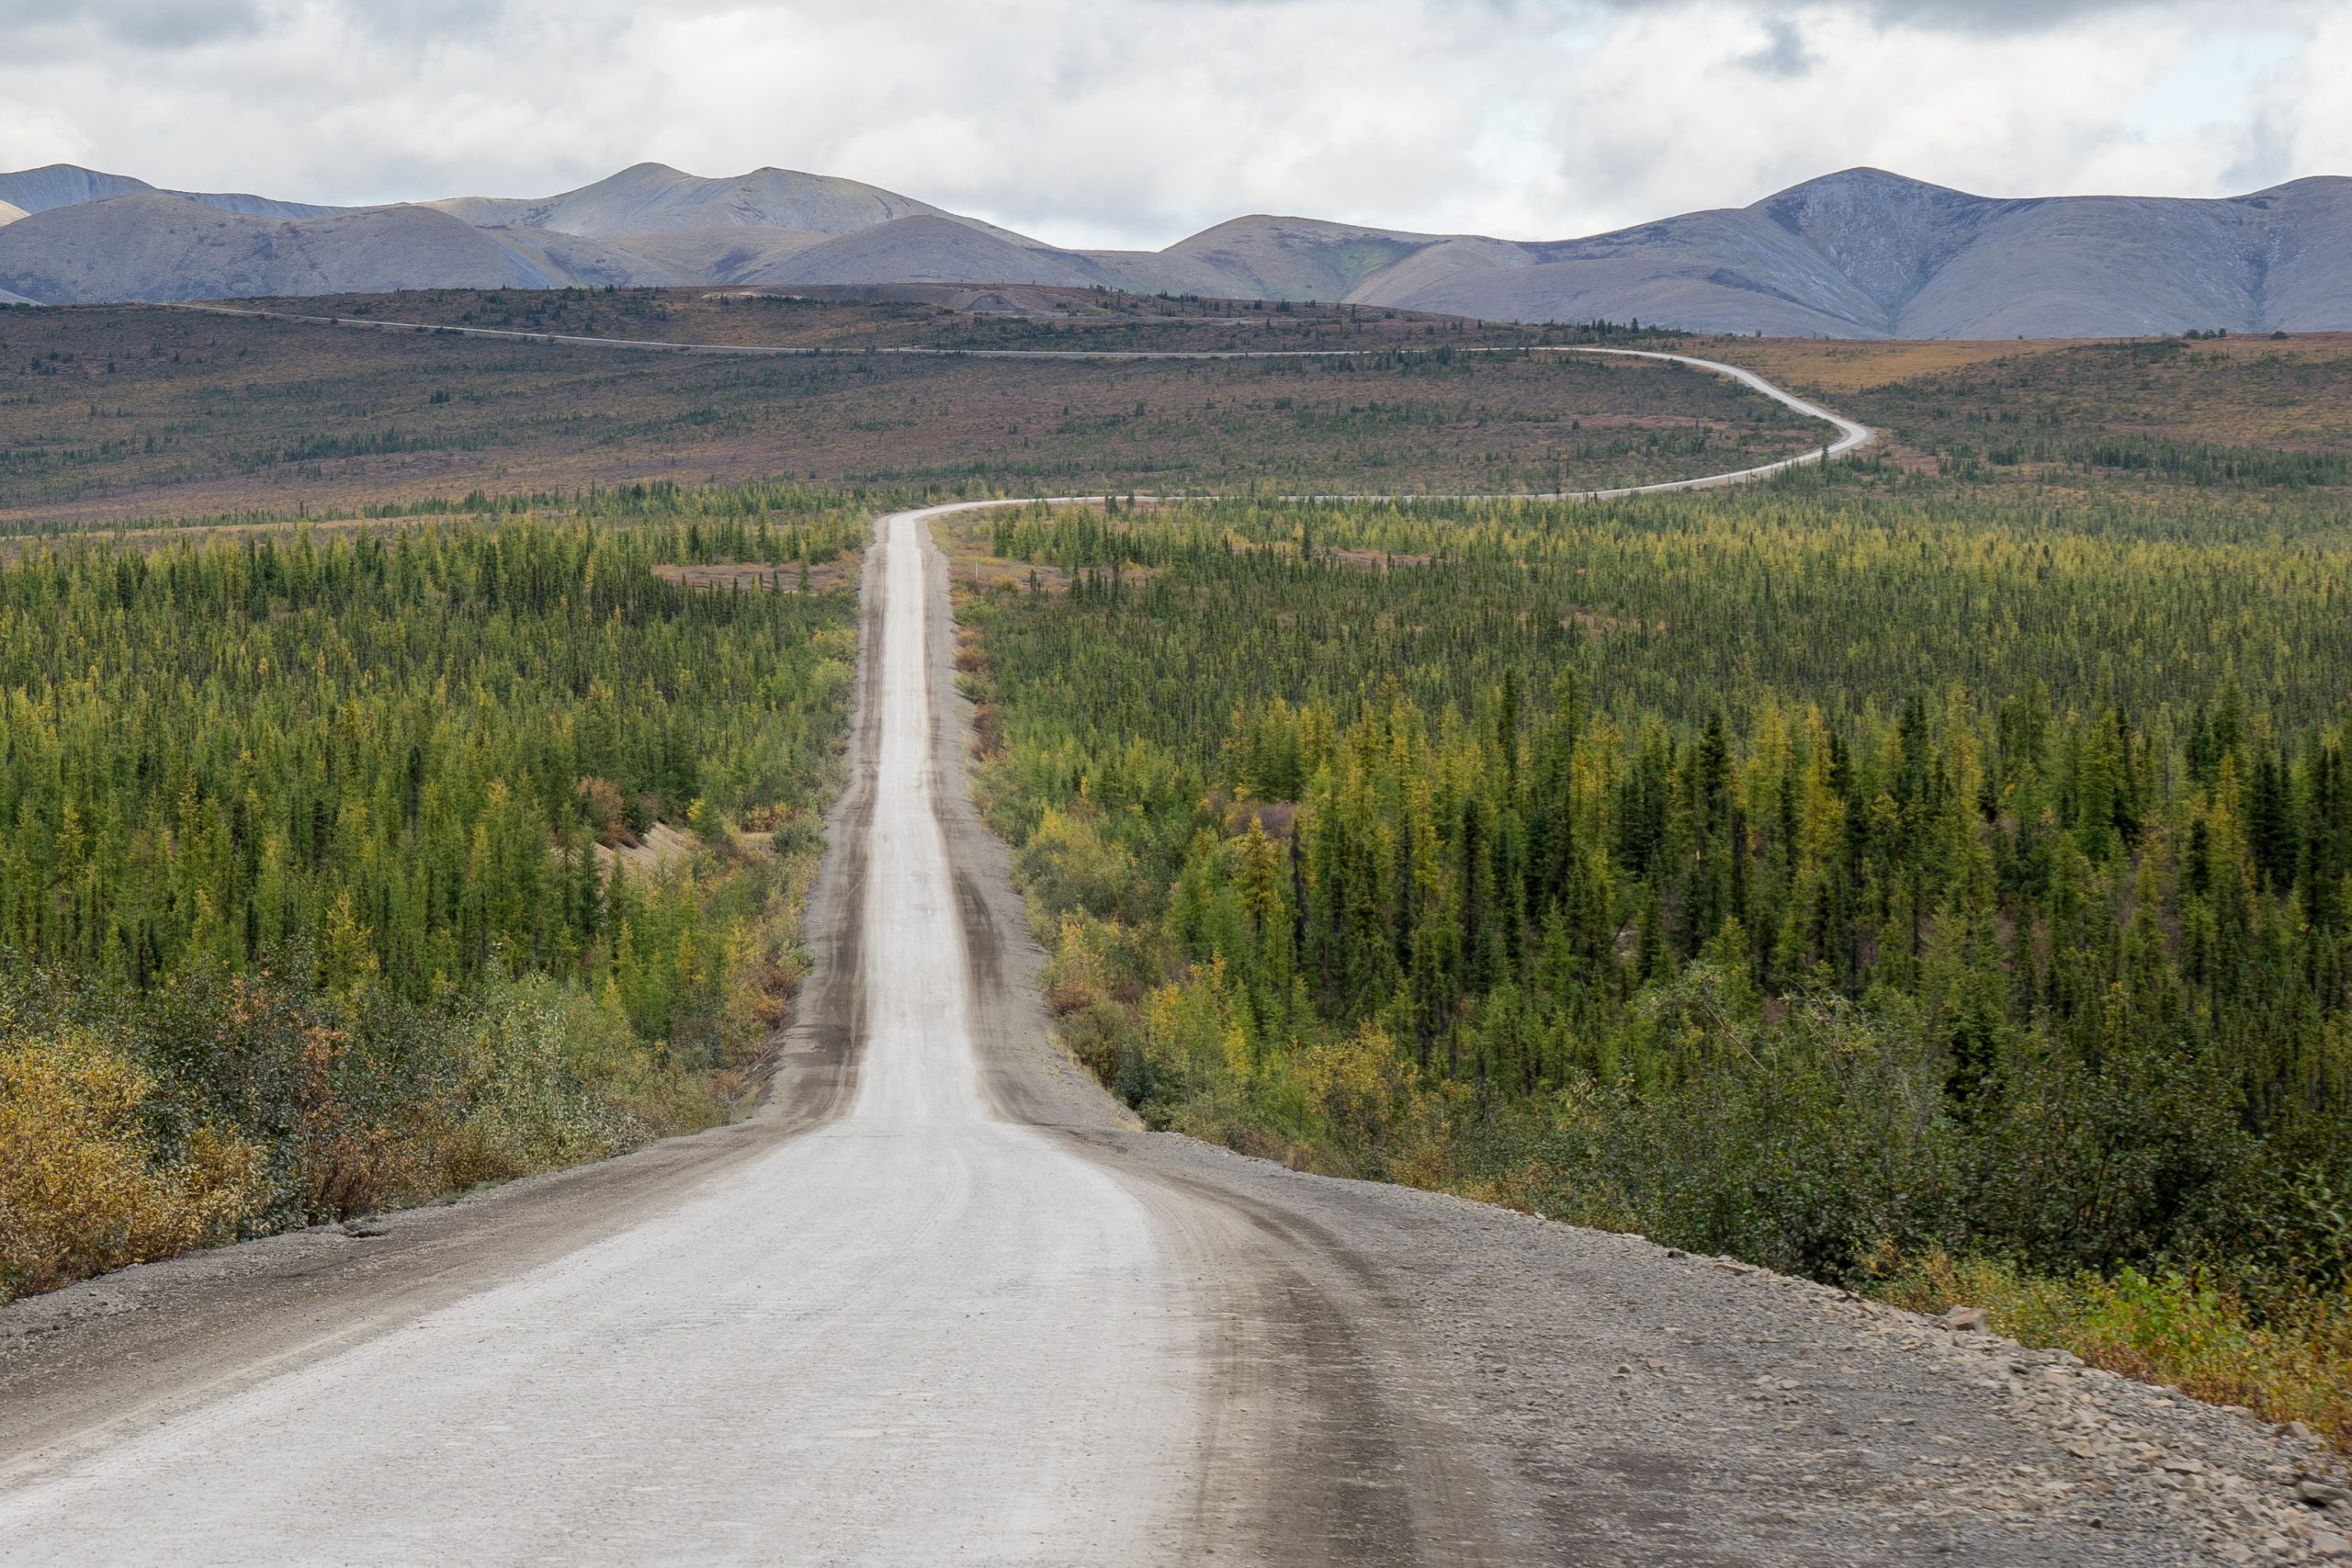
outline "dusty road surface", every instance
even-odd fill
[[[1047,1045],[1030,942],[1004,861],[963,795],[964,705],[953,690],[944,574],[922,513],[888,518],[867,561],[865,651],[853,774],[810,920],[819,959],[768,1109],[752,1122],[457,1203],[130,1270],[0,1311],[0,1562],[57,1563],[2124,1563],[2317,1560],[2336,1540],[2293,1486],[2324,1466],[2299,1440],[2042,1356],[1750,1269],[1426,1194],[1304,1176],[1136,1127]]]

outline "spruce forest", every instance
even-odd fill
[[[142,545],[86,539],[31,545],[0,569],[0,1295],[203,1244],[417,1201],[724,1119],[797,975],[797,906],[820,846],[854,663],[854,594],[812,584],[809,571],[862,543],[866,514],[845,499],[763,486],[707,492],[646,486],[578,498],[561,517],[328,532],[304,528]],[[753,585],[714,591],[680,580],[698,561],[750,562]]]
[[[2017,1332],[2345,1429],[2352,1071],[2352,590],[2333,497],[2177,488],[2095,498],[1883,482],[1868,464],[1732,493],[1588,505],[1220,504],[1009,514],[962,525],[968,667],[987,752],[979,787],[1029,890],[1065,1040],[1150,1121],[1314,1168],[1444,1188],[1927,1304],[1992,1301]]]

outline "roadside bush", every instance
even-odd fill
[[[152,1136],[144,1120],[154,1087],[150,1076],[87,1033],[15,1039],[0,1048],[0,1300],[233,1235],[240,1221],[258,1208],[266,1191],[259,1150],[233,1133],[208,1123],[190,1133],[182,1148],[168,1151]]]
[[[1094,808],[1081,797],[1068,810],[1047,809],[1020,852],[1019,870],[1026,883],[1036,889],[1051,909],[1079,908],[1098,917],[1114,917],[1136,894],[1135,858],[1124,847],[1105,840],[1096,828]]]
[[[199,1246],[408,1204],[608,1154],[725,1120],[730,1101],[715,1077],[636,1034],[624,1013],[595,1001],[579,983],[538,975],[499,980],[424,1007],[365,989],[337,997],[271,973],[206,976],[139,999],[81,991],[63,976],[18,974],[0,980],[0,1292],[20,1294]]]
[[[1697,965],[1643,1003],[1644,1032],[1686,1064],[1668,1081],[1646,1089],[1632,1079],[1591,1084],[1562,1099],[1561,1114],[1534,1137],[1525,1201],[1547,1213],[1585,1223],[1641,1229],[1659,1241],[1705,1253],[1726,1253],[1828,1280],[1852,1280],[1878,1240],[1893,1235],[1914,1247],[1951,1234],[1957,1147],[1936,1074],[1917,1036],[1842,998],[1802,1000],[1778,1024],[1733,1019],[1718,1004],[1720,976]]]
[[[1399,1134],[1414,1125],[1422,1098],[1417,1069],[1385,1029],[1368,1021],[1351,1035],[1319,1041],[1306,1052],[1298,1068],[1303,1089],[1318,1116],[1324,1136],[1349,1175],[1386,1178],[1400,1156]]]

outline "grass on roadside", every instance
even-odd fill
[[[2200,1400],[2240,1408],[2273,1422],[2299,1421],[2324,1435],[2341,1451],[2352,1453],[2352,1295],[2301,1292],[2256,1307],[2239,1293],[2193,1271],[2123,1269],[2110,1278],[2086,1272],[2069,1279],[2039,1278],[1997,1260],[1956,1258],[1939,1251],[1883,1262],[1876,1294],[1898,1306],[1935,1314],[1962,1303],[1985,1308],[1993,1329],[2029,1346],[2063,1348],[2093,1366],[2143,1381],[2174,1386]]]

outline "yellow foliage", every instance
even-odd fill
[[[1083,919],[1067,913],[1061,918],[1047,964],[1045,983],[1048,1006],[1058,1016],[1089,1008],[1104,998],[1108,986],[1105,961]]]
[[[93,1273],[161,1257],[226,1237],[266,1199],[259,1150],[233,1134],[207,1125],[189,1137],[185,1156],[173,1164],[160,1160],[139,1118],[153,1086],[145,1074],[86,1033],[18,1042],[0,1054],[0,1297],[48,1289]]]
[[[1416,1111],[1417,1091],[1413,1068],[1385,1032],[1367,1021],[1352,1036],[1318,1043],[1306,1052],[1300,1074],[1334,1141],[1352,1168],[1366,1169],[1379,1148]]]

